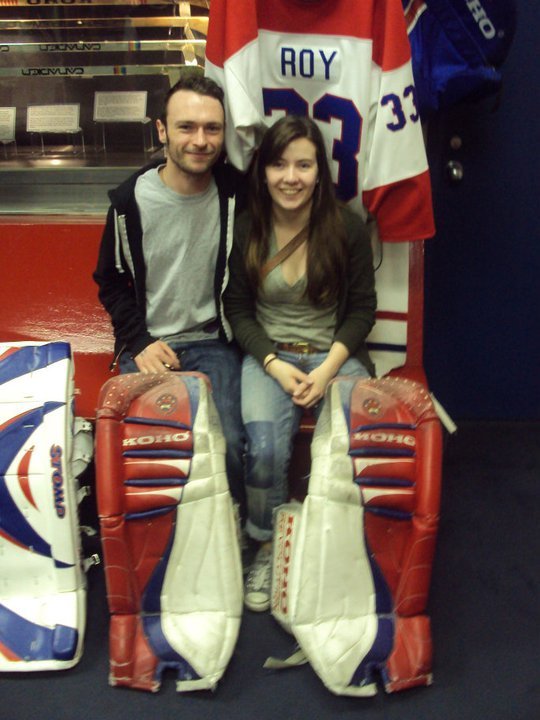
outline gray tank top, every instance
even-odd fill
[[[256,305],[256,318],[267,334],[275,342],[307,342],[324,351],[329,349],[333,341],[335,329],[337,304],[322,308],[313,307],[305,294],[307,279],[305,275],[300,278],[291,286],[286,281],[280,264],[267,275],[260,288]],[[275,240],[271,239],[270,256],[274,255],[277,250]]]

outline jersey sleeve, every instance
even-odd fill
[[[267,125],[263,119],[262,94],[252,89],[262,87],[258,61],[256,8],[252,0],[238,0],[233,4],[224,0],[213,0],[209,20],[206,50],[205,75],[216,81],[224,91],[226,123],[225,142],[229,161],[243,173],[248,168],[253,154]],[[242,72],[236,72],[236,67],[242,67]],[[235,62],[229,62],[232,57],[236,58]]]
[[[233,67],[229,64],[223,69],[207,60],[205,68],[205,74],[217,82],[224,90],[227,96],[235,99],[225,103],[225,143],[228,159],[238,170],[245,172],[249,167],[253,153],[258,145],[266,127],[262,114],[262,109],[257,102],[257,98],[248,92],[242,79],[235,75]]]
[[[400,2],[387,1],[377,5],[373,25],[373,57],[371,85],[370,115],[364,140],[366,144],[362,185],[362,199],[365,207],[376,218],[380,237],[383,241],[399,241],[422,240],[430,237],[435,233],[430,179],[420,116],[418,111],[409,44],[403,11]]]
[[[377,71],[378,76],[372,84],[373,91],[372,106],[375,110],[365,136],[366,148],[362,186],[362,200],[365,207],[377,220],[380,238],[385,241],[403,241],[427,239],[434,234],[434,226],[431,184],[420,118],[415,103],[415,90],[409,63],[391,72]]]

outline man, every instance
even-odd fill
[[[232,242],[232,221],[242,177],[223,161],[224,129],[223,92],[213,81],[198,75],[189,74],[180,79],[167,93],[162,116],[157,122],[158,135],[165,148],[165,159],[141,169],[109,194],[111,201],[94,278],[99,286],[99,297],[111,318],[115,336],[115,353],[121,372],[163,373],[178,370],[203,372],[210,378],[215,403],[220,416],[227,445],[227,472],[233,497],[243,509],[243,455],[244,435],[240,412],[240,364],[231,331],[223,312],[222,295],[226,282],[226,266]]]

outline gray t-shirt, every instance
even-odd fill
[[[286,281],[280,264],[267,275],[258,294],[256,305],[256,318],[270,339],[276,342],[308,342],[321,350],[328,350],[332,343],[335,330],[337,305],[321,308],[313,307],[305,294],[307,279],[305,275],[300,278],[291,286]],[[270,249],[271,256],[277,251],[273,240]]]
[[[208,188],[200,194],[183,196],[166,186],[161,179],[157,168],[153,168],[142,175],[136,182],[135,195],[140,212],[143,232],[143,250],[146,268],[146,315],[148,329],[153,336],[166,340],[190,341],[217,337],[216,308],[214,293],[214,279],[220,235],[220,217],[218,192],[213,178]]]

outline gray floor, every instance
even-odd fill
[[[79,666],[65,673],[0,676],[1,719],[20,720],[39,716],[56,720],[122,718],[133,720],[191,720],[247,718],[261,720],[351,717],[372,720],[529,720],[540,717],[540,562],[540,482],[540,424],[463,423],[455,436],[446,441],[441,522],[430,604],[435,647],[434,686],[388,696],[382,691],[373,699],[338,698],[326,690],[309,666],[283,671],[267,671],[261,667],[268,655],[284,655],[291,650],[291,640],[268,615],[245,614],[235,655],[216,692],[176,696],[173,679],[168,677],[157,695],[124,689],[114,689],[107,686],[107,613],[102,569],[94,568],[89,577],[88,627],[84,654]]]

